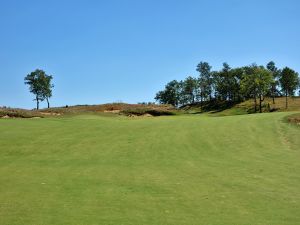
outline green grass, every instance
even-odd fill
[[[78,225],[115,224],[119,225],[138,224],[167,224],[244,225],[300,225],[300,127],[286,123],[284,118],[291,113],[269,113],[220,117],[211,117],[204,115],[196,115],[144,118],[106,117],[94,115],[83,115],[71,117],[36,119],[0,119],[0,225]]]

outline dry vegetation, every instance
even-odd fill
[[[0,118],[26,118],[43,117],[45,116],[38,111],[29,110],[21,109],[8,108],[4,107],[0,107]]]
[[[92,105],[82,105],[59,107],[44,109],[38,111],[34,110],[30,110],[6,108],[0,108],[0,118],[18,118],[49,117],[65,115],[82,114],[91,113],[112,115],[113,114],[129,116],[151,116],[174,115],[180,113],[201,113],[200,104],[188,105],[180,109],[177,109],[170,105],[142,104],[110,103],[112,104]],[[254,112],[254,105],[253,100],[248,100],[241,103],[235,104],[227,102],[223,102],[203,103],[203,112],[209,112],[217,116],[230,115],[246,114]],[[271,98],[266,98],[263,104],[263,112],[286,111],[300,111],[300,97],[294,97],[288,98],[288,110],[285,109],[285,97],[279,97],[275,99],[275,103],[274,105]]]
[[[262,107],[263,105],[263,112],[270,112],[281,111],[279,112],[286,111],[300,111],[300,97],[288,97],[288,107],[286,110],[286,98],[284,97],[279,97],[275,98],[275,104],[273,104],[273,102],[272,98],[266,98],[263,102]],[[248,100],[237,105],[236,107],[238,108],[242,108],[246,109],[248,113],[250,113],[254,112],[254,104],[253,100]]]
[[[212,103],[203,102],[202,108],[202,112],[208,112],[214,115],[222,116],[229,115],[234,115],[247,114],[254,113],[254,101],[251,99],[240,103],[234,103],[225,101],[217,102],[210,102]],[[274,105],[272,98],[267,98],[263,101],[262,106],[262,112],[273,112],[280,111],[278,112],[289,111],[300,111],[300,97],[288,97],[288,109],[285,108],[286,101],[285,97],[276,97]],[[201,113],[200,103],[196,104],[188,105],[180,108],[188,113]]]
[[[129,116],[131,115],[135,115],[139,116],[143,115],[148,114],[155,116],[164,115],[173,115],[176,110],[175,108],[169,105],[144,104],[135,104],[115,103],[110,104],[94,105],[80,105],[65,107],[61,107],[39,110],[44,113],[66,114],[87,113],[111,113],[125,115]]]
[[[288,122],[298,125],[300,125],[300,114],[295,114],[288,117]]]
[[[38,117],[42,118],[43,117],[56,116],[77,114],[94,113],[98,113],[117,114],[129,116],[138,116],[149,115],[154,116],[167,115],[171,115],[175,114],[176,109],[169,105],[142,104],[135,104],[115,103],[110,104],[94,105],[81,105],[60,107],[38,110],[29,110],[21,109],[5,108],[7,107],[0,108],[0,118],[29,118]]]

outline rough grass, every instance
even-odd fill
[[[21,118],[44,117],[71,116],[85,114],[92,114],[106,116],[116,116],[117,114],[129,116],[133,115],[138,116],[142,116],[146,114],[154,116],[171,115],[175,115],[177,111],[175,108],[170,105],[143,104],[137,104],[115,103],[110,104],[94,105],[81,105],[61,107],[48,108],[39,110],[27,110],[23,109],[3,108],[0,107],[0,118]]]
[[[272,99],[266,99],[266,103],[269,103],[271,107],[271,109],[274,109],[280,111],[300,111],[300,97],[289,97],[288,100],[288,109],[285,108],[286,101],[285,97],[275,98],[275,104],[272,103]]]
[[[300,125],[300,114],[298,113],[296,114],[294,114],[287,117],[288,122],[292,123],[293,124]]]
[[[140,114],[143,112],[151,110],[156,111],[167,112],[171,112],[175,110],[171,105],[141,104],[136,104],[116,103],[110,103],[112,104],[92,105],[82,105],[63,107],[59,107],[47,109],[43,109],[42,112],[54,113],[67,114],[72,114],[93,113],[101,113],[105,112],[107,113],[111,112],[113,113],[118,112],[125,114],[130,112],[140,112]]]
[[[146,115],[157,116],[176,115],[175,110],[170,110],[162,109],[144,108],[129,108],[131,109],[126,109],[121,111],[120,113],[128,116],[133,115],[141,116]]]
[[[202,111],[199,103],[182,107],[182,110],[185,110],[185,112],[191,114],[208,113],[214,116],[219,116],[238,115],[249,114],[254,113],[254,101],[255,100],[251,99],[246,101],[238,103],[222,101],[205,102],[204,101]],[[262,112],[273,112],[278,111],[276,112],[295,111],[300,111],[300,97],[288,97],[288,109],[286,109],[286,101],[285,97],[276,97],[274,105],[272,98],[265,98],[262,104]],[[259,105],[257,105],[257,113],[259,109]],[[257,104],[259,104],[258,100]]]
[[[200,103],[185,106],[180,109],[177,109],[170,105],[144,104],[136,104],[116,103],[97,105],[80,105],[64,107],[56,107],[48,109],[44,109],[37,111],[31,110],[4,108],[0,108],[0,118],[5,117],[21,118],[44,117],[49,117],[67,115],[94,114],[108,116],[115,116],[118,114],[129,116],[141,116],[145,115],[160,116],[167,115],[190,114],[208,113],[213,116],[217,116],[240,115],[254,113],[254,107],[253,100],[248,100],[240,103],[227,102],[225,101],[217,102],[215,101],[203,103],[203,111],[200,107]],[[278,99],[277,97],[274,105],[271,98],[266,98],[263,104],[263,112],[284,111],[300,111],[300,98],[298,97],[288,98],[288,109],[285,109],[285,97],[279,97]]]
[[[253,225],[295,225],[300,224],[300,150],[299,128],[282,121],[289,113],[271,113],[221,117],[211,117],[200,115],[131,119],[124,117],[107,117],[92,115],[82,115],[58,118],[47,118],[40,120],[0,120],[0,224],[9,225],[42,225],[143,224],[164,224]]]
[[[0,106],[0,118],[27,118],[38,117],[42,117],[44,116],[37,111],[27,110],[21,109],[5,108],[1,108]]]
[[[284,97],[278,97],[276,98],[275,99],[275,104],[273,104],[273,102],[272,98],[265,98],[265,99],[262,104],[264,113],[265,112],[269,112],[269,111],[273,112],[278,111],[282,112],[287,111],[300,111],[300,97],[288,97],[288,107],[286,110],[286,98]],[[243,108],[249,112],[251,113],[254,112],[254,104],[253,100],[248,100],[237,105],[238,107]]]

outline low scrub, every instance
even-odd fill
[[[173,115],[175,115],[175,112],[171,111],[158,109],[144,108],[132,108],[124,110],[123,109],[120,113],[128,116],[132,115],[139,116],[147,115],[156,116]]]
[[[292,124],[300,125],[300,114],[296,114],[289,116],[287,119],[289,123],[294,123]]]
[[[167,105],[145,104],[136,104],[116,103],[110,103],[112,104],[92,105],[81,105],[71,106],[59,107],[47,109],[40,110],[41,112],[48,113],[71,114],[84,113],[88,113],[115,112],[119,112],[125,114],[131,112],[135,115],[144,115],[145,111],[149,111],[150,112],[146,112],[152,115],[161,114],[165,115],[170,114],[169,112],[170,110],[174,110],[174,107]],[[154,112],[150,110],[154,110],[155,112]]]
[[[19,109],[4,108],[0,108],[0,118],[28,118],[39,117],[43,117],[39,112],[35,111]]]

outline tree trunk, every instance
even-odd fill
[[[47,103],[48,108],[50,108],[49,99],[47,98],[46,97]]]
[[[255,95],[254,100],[254,104],[255,108],[254,106],[255,112],[256,114],[257,108],[257,100]]]
[[[37,103],[37,110],[39,110],[39,101],[37,97],[36,101]]]
[[[264,97],[263,99],[261,95],[259,97],[260,104],[259,105],[260,113],[262,113],[262,102],[264,101]]]
[[[202,112],[203,98],[203,97],[201,92],[200,100],[200,104],[201,112]]]
[[[286,90],[286,110],[288,107],[288,94]]]
[[[262,104],[261,97],[260,95],[259,102],[259,112],[262,113]]]
[[[273,104],[275,104],[275,97],[276,87],[273,83],[272,90],[272,94]]]

